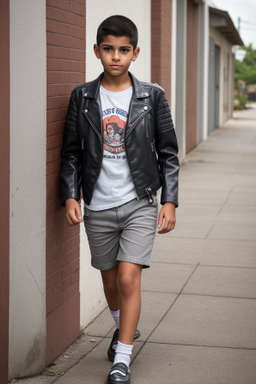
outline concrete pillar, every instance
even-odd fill
[[[10,162],[10,282],[9,357],[9,378],[18,377],[39,373],[45,364],[46,323],[45,302],[45,247],[46,197],[45,188],[46,160],[46,33],[45,0],[10,0],[10,7]]]
[[[199,64],[198,71],[198,141],[200,142],[206,139],[208,135],[208,73],[209,51],[209,14],[208,5],[205,3],[201,3],[199,6],[199,43],[198,60]]]
[[[176,127],[176,131],[179,144],[179,155],[182,160],[185,156],[186,152],[186,37],[187,15],[187,0],[177,0],[177,30],[176,34],[177,38],[176,47],[176,116],[175,121]]]
[[[177,0],[172,0],[172,42],[171,46],[172,50],[171,55],[171,101],[170,105],[174,124],[174,125],[176,129],[176,93],[177,81],[176,77],[177,69],[177,61],[176,57],[177,43]]]
[[[1,305],[0,326],[0,364],[1,380],[4,384],[8,382],[8,356],[9,334],[9,209],[10,193],[9,189],[10,179],[10,165],[9,161],[10,155],[10,119],[9,115],[10,99],[9,42],[9,32],[10,28],[9,21],[9,0],[2,0],[0,3],[0,48],[1,46],[0,65],[1,70],[0,73],[0,97],[1,101],[0,110],[0,125],[1,129],[0,152],[0,181],[1,185],[0,192],[1,211],[0,220],[0,233],[1,255],[0,280],[0,301]]]

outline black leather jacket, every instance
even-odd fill
[[[148,195],[151,202],[151,195],[162,186],[161,203],[172,202],[178,207],[178,181],[179,163],[177,155],[178,149],[177,141],[169,107],[163,90],[157,85],[138,81],[130,72],[133,85],[133,91],[125,133],[125,147],[127,158],[138,199]],[[72,92],[66,118],[64,133],[63,146],[61,152],[61,185],[62,205],[65,205],[65,200],[71,198],[80,199],[80,189],[82,185],[83,199],[89,205],[92,197],[96,181],[100,172],[103,156],[102,122],[99,89],[102,73],[96,80],[78,86]]]

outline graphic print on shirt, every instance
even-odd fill
[[[104,142],[103,147],[105,151],[104,154],[104,158],[115,159],[126,159],[124,143],[125,129],[126,125],[126,121],[121,120],[116,114],[111,116],[105,117],[103,120],[103,132]],[[113,108],[110,110],[116,113],[118,112],[118,108]],[[107,113],[104,110],[103,113]]]
[[[112,92],[107,90],[100,86],[100,96],[102,111],[101,115],[102,119],[103,153],[103,158],[100,172],[94,190],[91,202],[88,208],[97,211],[103,210],[119,206],[137,197],[129,165],[127,160],[127,156],[125,148],[125,132],[127,125],[128,113],[132,96],[132,87],[126,90],[119,92]]]

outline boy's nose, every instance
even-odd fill
[[[119,61],[119,51],[118,50],[114,50],[113,53],[113,60],[117,61],[118,59]]]

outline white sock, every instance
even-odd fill
[[[116,324],[116,326],[119,330],[119,324],[120,314],[120,310],[114,311],[110,310],[111,313]]]
[[[133,345],[130,345],[124,344],[119,341],[118,341],[113,365],[119,362],[126,364],[129,369],[130,364],[131,356],[133,348]]]

